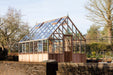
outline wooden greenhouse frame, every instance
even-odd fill
[[[67,16],[63,17],[56,19],[44,22],[34,26],[31,30],[19,43],[19,61],[35,62],[39,62],[47,60],[55,60],[59,62],[67,62],[84,63],[86,62],[86,54],[85,56],[86,49],[85,44],[86,46],[86,39],[84,37],[72,21],[69,17],[70,16]]]

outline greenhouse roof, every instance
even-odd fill
[[[66,17],[60,17],[62,18],[58,18],[56,19],[43,22],[36,25],[30,30],[29,34],[26,35],[20,42],[32,40],[37,40],[41,39],[39,40],[44,39],[48,39],[51,34],[55,31],[60,24],[64,21]]]

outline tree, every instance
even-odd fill
[[[112,24],[113,19],[112,21],[113,16],[112,18],[113,10],[113,0],[89,0],[88,4],[87,4],[86,8],[89,12],[88,16],[89,20],[90,20],[96,24],[97,25],[103,25],[107,27],[107,28],[108,36],[107,34],[108,38],[108,43],[111,44],[112,44],[112,26],[113,22]]]
[[[1,17],[0,24],[0,44],[4,50],[4,46],[6,46],[10,52],[10,50],[13,50],[15,44],[24,36],[25,36],[25,34],[29,32],[29,28],[27,24],[28,23],[23,22],[21,18],[22,18],[21,12],[16,10],[17,9],[9,8],[7,14],[3,17]]]
[[[100,34],[99,29],[101,27],[94,25],[93,24],[87,32],[87,35],[86,36],[87,42],[91,43],[92,42],[97,42],[100,37],[99,38]]]

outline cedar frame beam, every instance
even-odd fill
[[[61,26],[66,19],[67,18],[67,16],[64,20],[55,30],[50,36],[49,39],[55,31]],[[61,17],[61,19],[62,19],[62,18]]]
[[[76,29],[80,34],[84,40],[85,42],[86,40],[84,37],[75,25],[69,17],[67,15],[67,17]]]
[[[66,22],[65,20],[65,22],[74,35],[76,36],[76,35],[70,27]],[[81,40],[77,37],[79,41]]]

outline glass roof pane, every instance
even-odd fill
[[[24,37],[21,41],[25,41],[30,39],[30,38],[37,29],[36,27],[38,27],[42,24],[41,23],[37,25],[36,25],[30,30],[29,34]]]
[[[40,24],[36,25],[31,29],[30,33],[24,37],[20,42],[22,42],[22,41],[27,41],[27,40],[38,40],[38,39],[46,39],[49,38],[50,35],[56,30],[57,27],[63,22],[64,19],[66,18],[62,18],[62,19],[61,18],[55,19],[54,20],[46,21],[46,22],[44,22],[44,24],[43,23],[40,23]],[[61,20],[60,19],[61,19]],[[60,21],[59,20],[60,20]],[[58,22],[59,21],[59,22]]]

